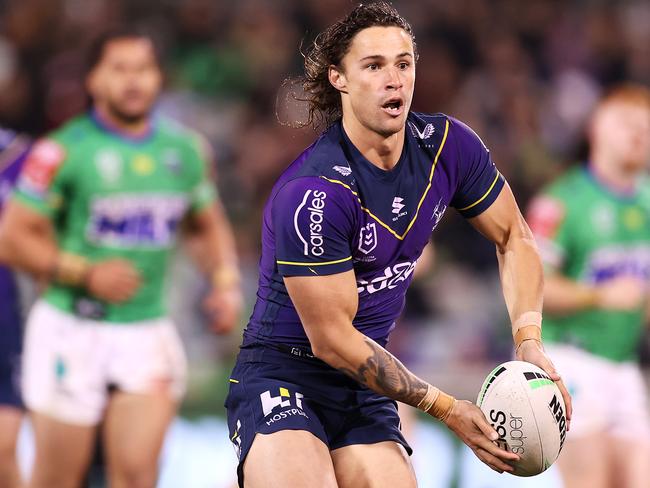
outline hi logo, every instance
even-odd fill
[[[361,228],[359,240],[358,250],[367,255],[377,247],[377,233],[376,224],[372,222]]]
[[[391,220],[395,221],[399,219],[401,217],[407,214],[407,212],[406,211],[402,212],[402,209],[406,206],[403,202],[404,199],[401,197],[396,197],[393,199],[392,206],[392,213],[397,215]]]
[[[302,399],[305,397],[300,393],[295,391],[295,407],[292,407],[291,394],[287,388],[279,387],[279,396],[271,396],[270,389],[264,392],[259,396],[262,404],[263,414],[267,425],[271,425],[275,422],[294,416],[302,416],[308,418],[307,414],[303,410],[303,406]],[[277,409],[284,409],[274,414],[273,411]]]

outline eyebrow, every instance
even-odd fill
[[[376,54],[378,55],[373,55],[365,56],[358,61],[362,62],[368,60],[382,60],[386,58],[385,56]],[[407,57],[405,56],[412,57],[413,57],[411,53],[409,52],[402,52],[396,56],[396,58]]]

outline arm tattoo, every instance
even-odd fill
[[[347,368],[339,368],[339,370],[369,388],[391,398],[416,407],[427,391],[428,385],[411,372],[396,358],[390,353],[372,340],[366,337],[364,340],[371,350],[371,354],[355,371]]]

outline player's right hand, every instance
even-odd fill
[[[86,280],[86,288],[91,295],[103,301],[110,303],[119,303],[124,302],[133,297],[139,288],[141,283],[141,279],[138,272],[130,261],[123,259],[110,259],[103,261],[93,263],[88,273]]]
[[[513,472],[513,467],[506,463],[521,459],[518,455],[500,448],[495,442],[498,438],[497,432],[488,422],[481,410],[471,402],[457,399],[451,411],[445,422],[448,428],[454,432],[465,444],[471,448],[478,458],[492,469],[500,473],[505,472]]]
[[[595,288],[597,300],[596,301],[598,307],[605,310],[634,310],[640,308],[646,298],[647,289],[646,285],[641,279],[630,276],[620,276],[600,284]]]

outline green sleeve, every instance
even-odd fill
[[[15,199],[29,206],[43,215],[53,218],[60,212],[65,202],[66,191],[69,186],[71,171],[67,153],[63,146],[56,140],[49,138],[45,138],[36,143],[28,156],[18,181],[14,195]]]
[[[192,185],[190,189],[190,211],[197,212],[211,204],[217,199],[217,191],[214,182],[209,175],[209,169],[212,162],[211,152],[208,143],[201,137],[197,135],[193,138],[193,142],[191,150],[191,159],[193,170]]]

